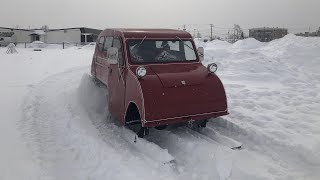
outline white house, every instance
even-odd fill
[[[7,45],[12,42],[19,42],[17,41],[24,42],[30,42],[31,40],[29,34],[30,34],[30,30],[24,29],[18,29],[8,28],[0,27],[0,46],[3,45]]]
[[[45,43],[52,44],[50,43],[56,44],[61,43],[82,44],[86,44],[90,42],[95,42],[97,38],[101,31],[101,30],[89,28],[82,27],[76,28],[52,29],[20,29],[12,28],[0,27],[0,46],[6,45],[10,43],[30,43],[34,41],[41,41]]]

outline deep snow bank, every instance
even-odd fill
[[[207,46],[205,55],[207,58],[204,63],[216,62],[219,66],[218,74],[225,86],[229,103],[230,115],[225,117],[233,126],[236,133],[233,136],[239,140],[248,144],[252,144],[248,147],[264,152],[273,158],[284,164],[292,175],[291,179],[315,179],[320,176],[319,172],[320,166],[320,93],[320,38],[307,37],[300,37],[290,34],[283,38],[266,43],[261,43],[251,39],[239,41],[231,46],[222,48],[217,44]],[[258,143],[260,147],[256,146]]]
[[[226,48],[230,46],[231,46],[231,44],[225,41],[217,40],[210,41],[204,42],[203,39],[194,39],[195,43],[197,46],[197,47],[212,48],[210,47],[219,48]]]
[[[249,39],[240,40],[236,42],[233,44],[232,45],[233,48],[248,49],[253,49],[258,48],[264,44],[260,42],[253,38],[247,38]]]

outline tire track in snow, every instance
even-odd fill
[[[228,120],[230,118],[219,117],[221,118],[212,119],[208,125],[208,127],[213,129],[226,136],[231,137],[243,143],[245,148],[256,152],[265,154],[271,158],[276,162],[283,168],[287,169],[291,175],[290,179],[301,179],[301,177],[308,179],[313,179],[319,176],[317,169],[319,169],[320,165],[318,157],[314,156],[314,159],[310,159],[309,157],[312,152],[305,148],[300,146],[292,146],[291,142],[284,142],[279,139],[278,140],[271,137],[259,130],[249,127],[245,129],[238,125]]]
[[[212,139],[187,128],[178,128],[180,129],[169,131],[158,131],[154,129],[151,129],[150,135],[146,137],[147,140],[158,145],[164,149],[168,149],[169,153],[173,155],[176,163],[176,170],[178,171],[180,179],[225,179],[229,177],[242,177],[246,179],[270,179],[269,173],[267,171],[271,169],[275,172],[279,171],[275,168],[268,162],[261,166],[255,167],[254,168],[261,173],[257,174],[250,172],[251,170],[240,168],[244,164],[235,156],[239,155],[243,157],[257,159],[263,161],[267,161],[255,154],[251,154],[247,151],[243,151],[234,153],[228,148],[217,143]],[[145,147],[138,147],[137,144],[132,143],[134,136],[132,132],[122,127],[118,127],[117,121],[108,114],[102,115],[101,112],[109,112],[102,107],[106,107],[106,104],[102,105],[98,103],[104,93],[98,92],[96,95],[91,93],[90,98],[96,99],[93,104],[83,103],[86,107],[86,110],[90,115],[94,125],[99,130],[103,137],[115,135],[123,137],[116,141],[120,143],[124,139],[132,145],[134,145],[128,149],[135,148],[147,148]],[[83,86],[93,88],[86,91],[84,87],[79,89],[85,91],[80,93],[83,98],[92,92],[103,90],[105,88],[98,88],[92,85],[92,81],[87,81],[90,85]],[[145,142],[145,139],[140,139],[139,137],[138,142]],[[92,112],[93,109],[97,110],[101,113]],[[257,166],[253,160],[251,166]],[[103,102],[108,102],[105,95]],[[109,133],[111,129],[113,133],[109,135],[104,135]],[[89,99],[83,99],[84,102],[89,102]],[[152,156],[158,156],[158,154],[153,153]],[[119,133],[119,128],[122,130]],[[131,137],[131,144],[130,141],[130,135]]]
[[[232,150],[229,148],[218,143],[208,136],[202,134],[185,127],[181,127],[176,129],[163,130],[161,131],[153,129],[150,131],[150,135],[146,137],[148,140],[157,144],[161,147],[169,150],[169,153],[175,157],[177,163],[177,167],[183,178],[192,179],[245,179],[249,180],[264,179],[284,179],[288,178],[285,169],[277,164],[271,159],[269,157],[259,153],[245,149],[239,150]]]
[[[24,117],[20,122],[19,126],[26,141],[33,153],[33,158],[42,167],[41,179],[130,179],[150,179],[156,177],[159,179],[176,179],[172,167],[142,154],[139,149],[135,149],[127,142],[122,137],[122,129],[118,127],[111,129],[107,128],[105,134],[100,133],[91,122],[91,118],[79,103],[78,87],[81,80],[81,76],[90,69],[86,67],[71,70],[67,72],[57,74],[45,79],[28,94],[22,108]],[[149,142],[142,142],[142,146],[149,148],[159,155],[163,154],[170,156],[166,151]],[[169,157],[161,156],[164,160]]]
[[[150,135],[147,139],[138,139],[138,143],[132,143],[134,139],[134,134],[125,128],[119,126],[106,109],[106,89],[94,87],[87,74],[81,77],[89,68],[73,69],[64,73],[60,73],[45,79],[31,91],[25,101],[23,108],[24,118],[20,124],[22,132],[34,154],[34,158],[43,168],[42,179],[148,179],[239,179],[279,179],[283,173],[276,168],[269,160],[257,154],[245,150],[236,152],[216,143],[210,139],[184,128],[163,131],[151,130]],[[174,157],[176,164],[163,164],[170,159],[171,153]],[[262,165],[257,166],[255,161],[262,161]]]

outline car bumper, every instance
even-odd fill
[[[228,110],[223,110],[225,111],[211,112],[198,114],[188,115],[178,117],[174,117],[162,119],[154,120],[144,120],[143,127],[153,127],[167,125],[177,124],[182,123],[186,123],[190,121],[207,120],[205,119],[220,117],[220,116],[229,115]]]

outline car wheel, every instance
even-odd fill
[[[163,130],[167,128],[169,126],[167,125],[164,125],[160,126],[156,126],[155,129],[159,130]]]

